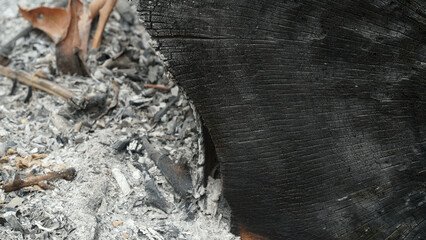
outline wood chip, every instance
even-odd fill
[[[113,226],[116,227],[122,224],[124,222],[121,220],[117,221],[115,221],[113,222]]]

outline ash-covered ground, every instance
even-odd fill
[[[173,82],[169,80],[166,67],[150,45],[151,41],[131,6],[127,15],[114,10],[105,29],[101,50],[89,52],[87,62],[91,77],[68,76],[57,73],[55,61],[55,44],[41,31],[32,31],[27,37],[19,39],[9,57],[11,61],[8,67],[30,73],[37,73],[81,96],[96,96],[97,102],[91,107],[76,109],[59,97],[34,89],[29,96],[29,87],[19,83],[14,87],[14,80],[0,76],[0,183],[6,184],[20,176],[22,180],[32,175],[39,176],[51,172],[58,172],[73,168],[77,171],[75,178],[69,181],[62,179],[49,180],[45,185],[34,185],[10,192],[0,191],[0,239],[238,239],[229,232],[230,216],[221,197],[221,179],[209,179],[207,187],[203,186],[203,168],[202,141],[198,119],[190,104]],[[19,16],[16,4],[29,7],[52,6],[58,1],[48,0],[21,0],[17,1],[3,1],[0,7],[0,44],[5,44],[29,24]],[[187,197],[183,197],[172,187],[158,166],[158,159],[168,159],[173,164],[186,165],[190,172],[193,189]],[[166,87],[162,89],[149,87],[145,84]],[[54,190],[46,190],[50,185]]]

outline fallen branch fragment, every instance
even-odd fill
[[[0,74],[11,79],[15,79],[19,82],[26,85],[39,89],[53,95],[58,96],[68,101],[71,98],[76,96],[76,94],[69,90],[57,84],[47,80],[44,80],[38,77],[34,76],[22,71],[14,71],[7,67],[0,66]]]
[[[56,179],[61,178],[65,179],[66,180],[73,180],[77,171],[73,168],[69,168],[65,170],[60,172],[49,172],[49,173],[38,176],[32,176],[32,175],[25,178],[25,180],[21,180],[19,176],[17,175],[13,181],[8,183],[8,184],[3,185],[2,188],[5,192],[9,192],[21,189],[21,188],[40,184],[43,185],[43,181]]]

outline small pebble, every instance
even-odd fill
[[[178,96],[179,92],[179,88],[180,87],[176,86],[174,87],[170,90],[172,95],[174,96]]]

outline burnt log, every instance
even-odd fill
[[[424,0],[401,1],[333,0],[318,1],[250,0],[206,0],[194,1],[152,0],[139,2],[138,8],[149,32],[159,42],[159,50],[165,57],[171,73],[194,103],[211,135],[221,167],[225,197],[230,205],[234,222],[234,231],[246,239],[426,239],[426,191],[426,4]]]

